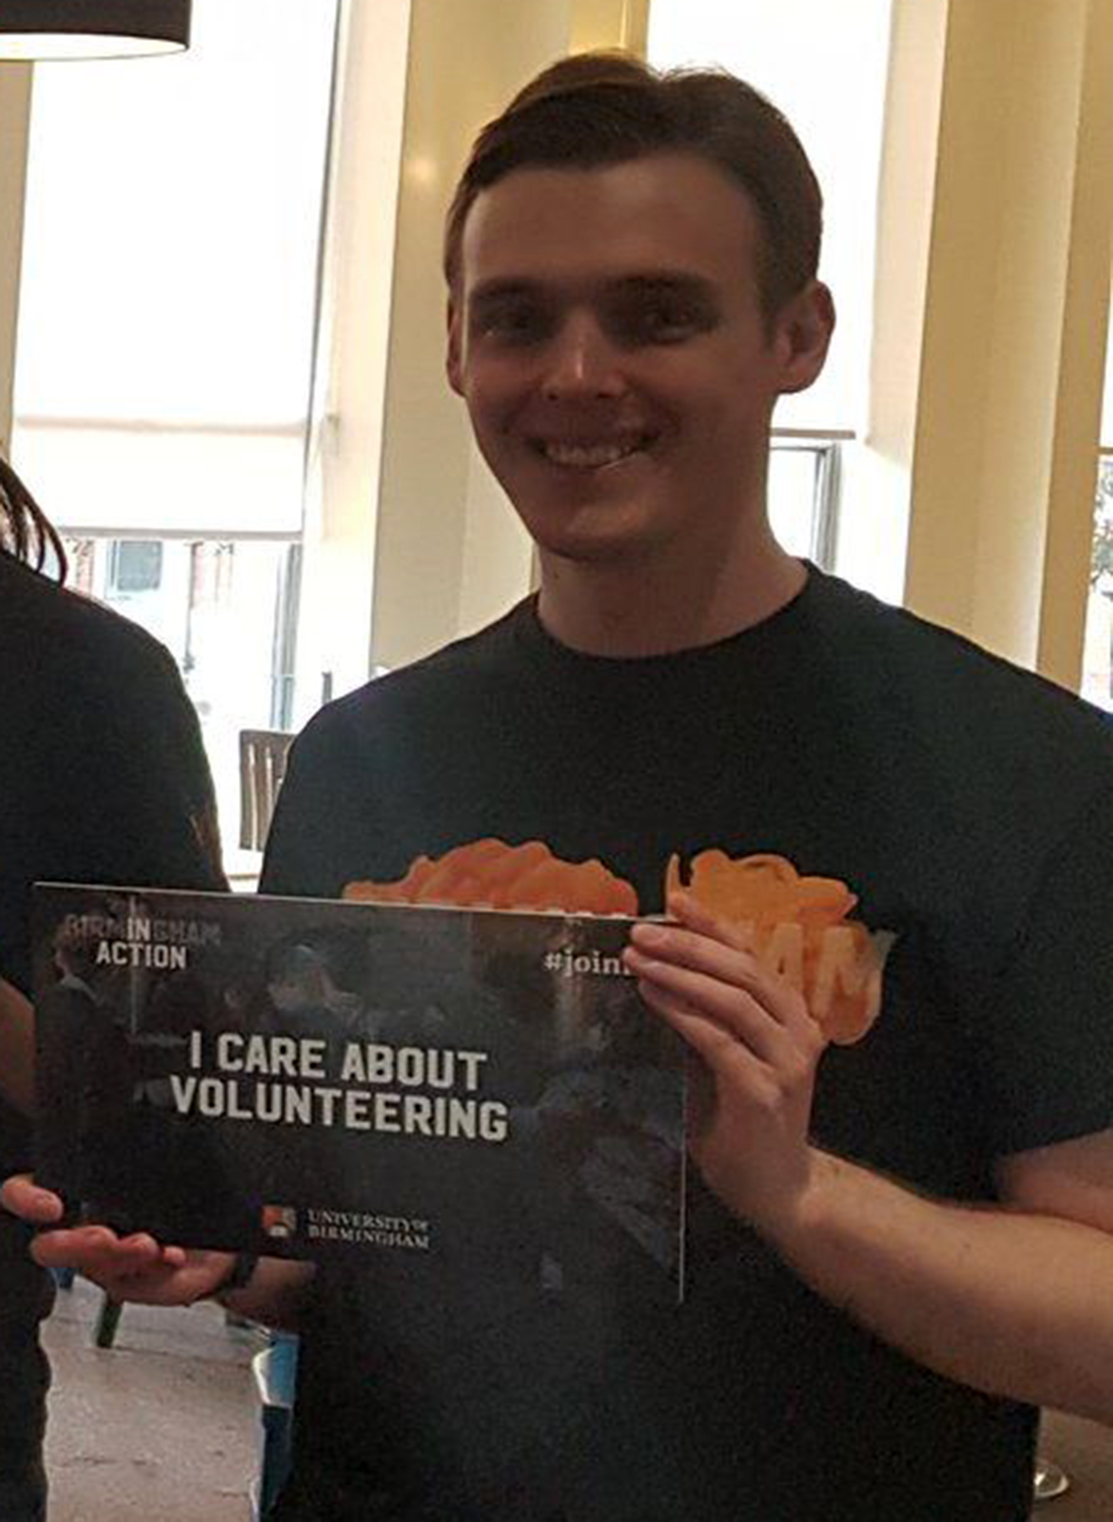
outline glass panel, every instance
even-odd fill
[[[160,587],[162,573],[162,544],[157,541],[136,540],[119,542],[113,545],[110,566],[110,593],[112,597],[155,591]]]
[[[54,519],[72,527],[105,530],[296,531],[300,526],[304,444],[314,333],[320,213],[330,97],[335,13],[334,0],[194,0],[192,49],[181,56],[138,66],[133,62],[36,67],[31,126],[13,448],[15,460]]]

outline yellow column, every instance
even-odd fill
[[[647,49],[649,9],[649,0],[572,0],[568,51],[573,52],[619,47],[643,57]]]
[[[1079,92],[1078,150],[1071,208],[1072,230],[1065,287],[1059,381],[1054,431],[1037,655],[1038,670],[1062,684],[1077,689],[1082,668],[1087,596],[1093,537],[1093,508],[1098,461],[1111,264],[1113,260],[1113,89],[1113,5],[1104,0],[1090,6],[1088,34]]]
[[[912,497],[905,598],[910,607],[1012,659],[1074,685],[1080,664],[1113,223],[1113,91],[1113,22],[1109,0],[951,0],[948,13],[912,472]]]
[[[0,453],[7,457],[11,435],[16,339],[17,330],[32,68],[30,64],[5,62],[0,65]]]

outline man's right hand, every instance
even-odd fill
[[[236,1256],[227,1252],[192,1250],[161,1244],[148,1234],[141,1233],[120,1237],[107,1226],[85,1225],[75,1228],[42,1229],[32,1245],[32,1255],[43,1267],[71,1267],[101,1286],[113,1300],[162,1305],[187,1305],[215,1293],[230,1275]],[[0,1189],[0,1206],[23,1221],[40,1228],[48,1228],[63,1218],[65,1208],[59,1196],[36,1186],[29,1175],[11,1176]]]

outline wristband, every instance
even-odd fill
[[[234,1293],[245,1288],[253,1276],[258,1264],[258,1254],[242,1251],[236,1255],[230,1274],[220,1285],[214,1293],[218,1298]]]

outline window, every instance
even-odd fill
[[[230,871],[258,866],[240,860],[234,844],[239,834],[239,730],[289,727],[292,672],[292,629],[295,621],[299,545],[289,541],[179,539],[158,541],[64,537],[71,587],[116,607],[159,639],[174,657],[201,722],[217,788],[222,833]]]
[[[288,723],[312,371],[317,329],[319,243],[335,48],[336,0],[194,0],[190,52],[158,61],[36,66],[32,107],[12,461],[71,543],[71,583],[104,599],[148,628],[171,649],[199,712],[217,784],[226,847],[238,837],[238,731]]]
[[[132,594],[157,591],[162,579],[163,545],[158,540],[113,541],[111,552],[108,579],[108,596],[113,599],[125,598]]]
[[[777,439],[771,449],[768,485],[768,503],[771,526],[780,545],[792,555],[811,560],[822,569],[833,570],[837,535],[840,474],[840,446],[837,442]]]

